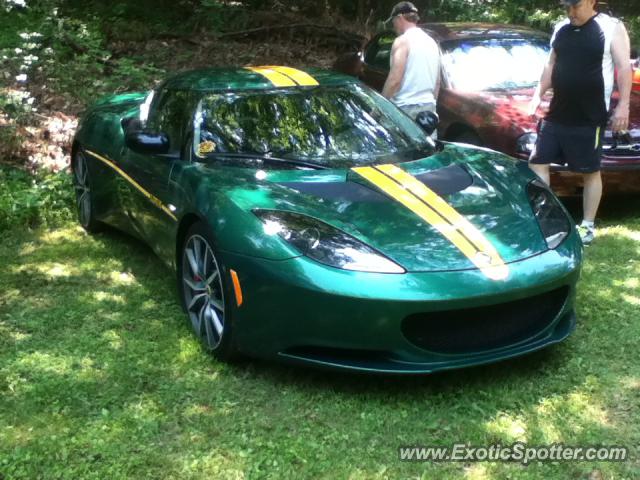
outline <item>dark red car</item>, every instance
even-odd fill
[[[495,24],[467,23],[430,23],[421,26],[440,44],[443,55],[442,87],[438,100],[438,112],[440,116],[439,139],[486,146],[524,160],[528,158],[535,141],[537,119],[527,116],[527,108],[549,53],[549,35],[526,27]],[[634,91],[631,101],[630,135],[622,139],[614,138],[610,131],[606,132],[602,165],[606,192],[640,192],[640,95]],[[377,35],[358,52],[342,56],[333,67],[337,70],[356,76],[373,88],[381,91],[388,74],[391,45],[396,35],[390,30]],[[568,172],[563,165],[553,165],[553,184],[556,192],[568,195],[578,193],[581,187],[581,177]],[[543,103],[543,109],[548,107],[548,96]]]

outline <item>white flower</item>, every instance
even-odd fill
[[[27,75],[25,74],[20,74],[15,77],[17,82],[26,82],[27,80]]]

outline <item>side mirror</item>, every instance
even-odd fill
[[[436,130],[438,126],[439,122],[439,117],[437,113],[429,111],[425,111],[419,113],[416,117],[415,121],[425,132],[430,137]]]
[[[163,133],[155,133],[143,130],[129,130],[125,136],[125,142],[126,146],[135,152],[141,154],[165,154],[169,152],[170,143],[167,135]]]

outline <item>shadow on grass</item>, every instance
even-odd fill
[[[342,476],[363,472],[363,478],[374,477],[383,465],[401,477],[428,467],[397,462],[397,445],[422,443],[452,444],[458,441],[482,444],[511,441],[624,444],[638,439],[637,430],[617,414],[630,403],[640,362],[635,344],[639,329],[631,322],[619,321],[613,328],[611,315],[631,316],[639,289],[629,281],[628,258],[638,258],[638,242],[619,231],[603,236],[589,252],[578,299],[579,328],[567,342],[535,354],[487,366],[417,377],[368,376],[301,368],[254,360],[227,365],[215,362],[194,339],[176,297],[174,276],[143,244],[113,231],[91,238],[75,227],[19,236],[0,242],[0,256],[5,266],[0,275],[0,384],[1,400],[0,432],[0,455],[10,459],[11,473],[42,471],[86,477],[92,474],[160,477],[215,469],[261,476],[267,466],[282,477],[299,470],[306,476],[320,476],[330,464]],[[584,473],[580,466],[567,465],[564,472],[571,475]],[[442,467],[453,475],[462,473],[463,464]],[[512,466],[498,466],[496,471],[507,472]]]

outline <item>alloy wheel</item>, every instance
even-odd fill
[[[203,236],[195,234],[188,239],[184,247],[182,263],[182,280],[187,311],[196,334],[203,338],[210,349],[215,349],[220,343],[224,334],[225,311],[225,302],[220,268],[209,243]]]
[[[91,211],[92,207],[91,192],[89,182],[89,176],[86,159],[82,153],[78,153],[76,156],[76,161],[74,170],[74,174],[76,197],[76,201],[78,212],[78,217],[81,224],[85,228],[89,226],[91,221]]]

